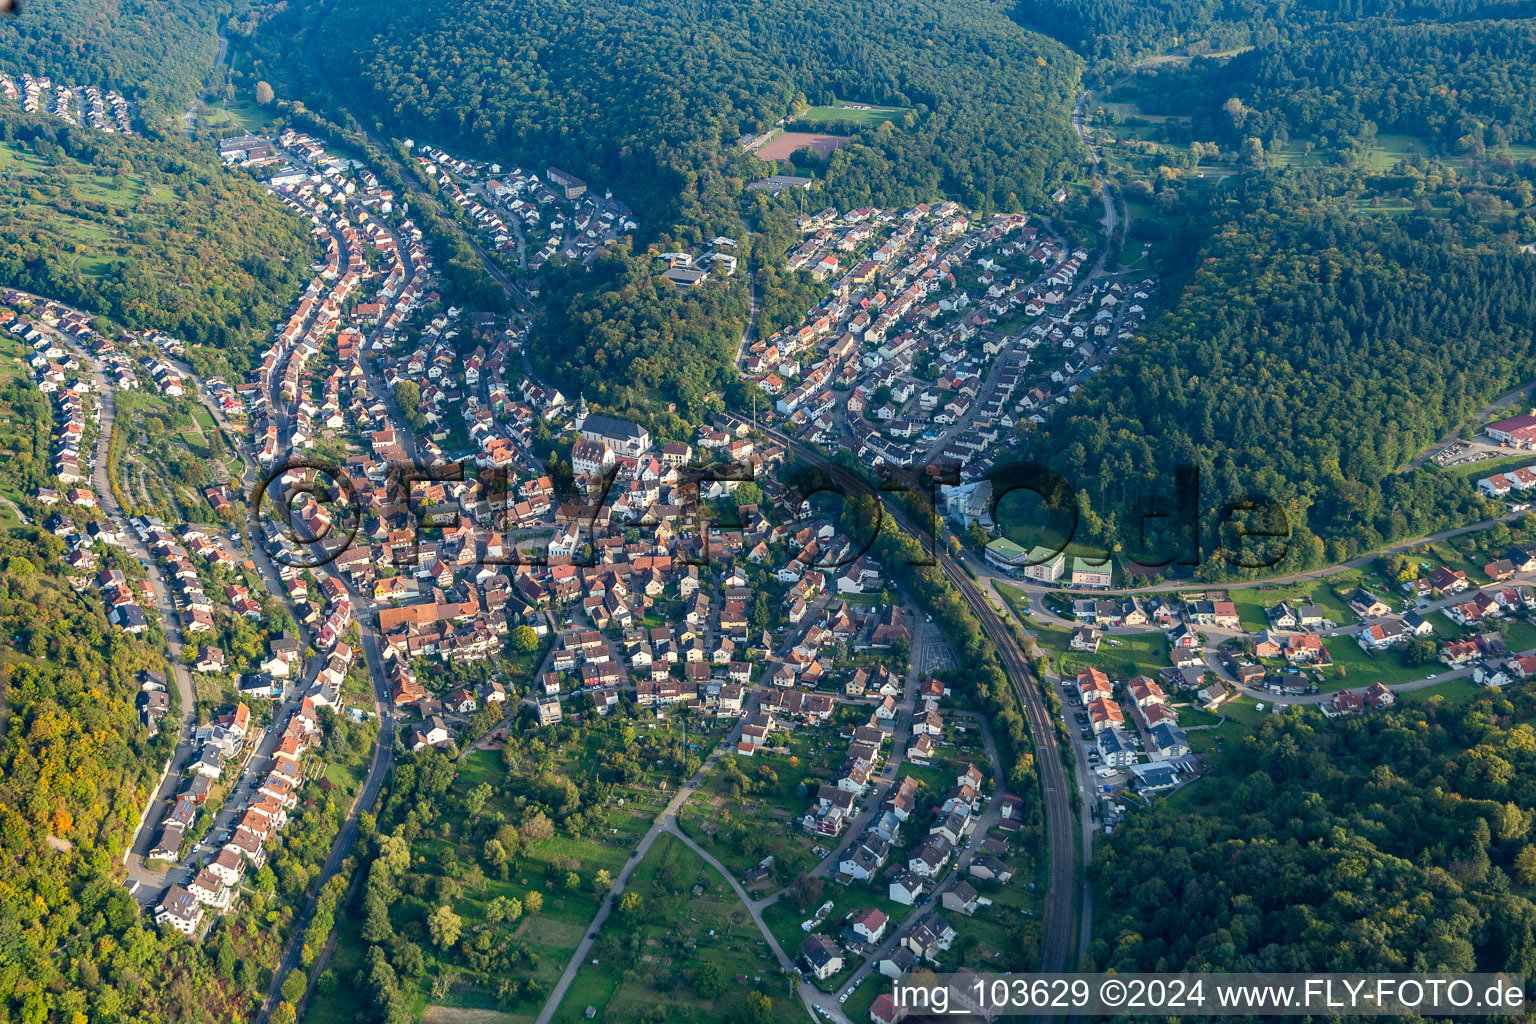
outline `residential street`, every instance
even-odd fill
[[[123,534],[126,549],[144,564],[147,578],[167,641],[166,656],[181,706],[177,742],[162,781],[146,807],[144,818],[125,857],[131,878],[142,883],[136,896],[142,904],[157,897],[165,874],[146,867],[143,857],[152,847],[160,820],[165,816],[182,781],[182,773],[193,752],[192,733],[197,723],[196,697],[189,670],[181,661],[182,643],[173,601],[161,571],[150,553],[129,526],[109,478],[108,451],[116,417],[115,394],[96,360],[51,328],[47,333],[76,352],[91,369],[93,386],[100,401],[101,414],[91,483],[107,516]]]

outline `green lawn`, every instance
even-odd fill
[[[1031,625],[1031,606],[1027,595],[1022,589],[1005,583],[998,582],[993,584],[1000,595],[1013,613],[1027,626]]]
[[[1532,624],[1529,620],[1517,619],[1510,623],[1506,636],[1506,643],[1511,651],[1521,652],[1536,649],[1536,624]]]
[[[1242,694],[1222,705],[1220,712],[1226,719],[1217,729],[1192,731],[1187,734],[1193,752],[1219,763],[1219,751],[1223,743],[1232,744],[1253,731],[1272,713],[1273,700],[1258,701],[1252,695]],[[1205,724],[1189,715],[1195,709],[1180,709],[1180,719],[1191,724]],[[1185,794],[1196,787],[1187,787],[1175,795],[1174,799],[1189,799]],[[1256,710],[1259,703],[1264,703],[1264,711]]]
[[[1393,650],[1372,654],[1365,652],[1351,636],[1342,636],[1334,638],[1325,638],[1324,643],[1332,656],[1335,665],[1324,671],[1331,688],[1361,689],[1379,681],[1391,685],[1422,679],[1444,669],[1439,663],[1409,667],[1403,665],[1401,651]],[[1346,670],[1341,676],[1340,668]]]
[[[29,150],[21,148],[6,142],[0,142],[0,170],[9,175],[18,175],[39,174],[46,170],[47,162],[40,156]]]
[[[219,103],[210,103],[205,113],[205,123],[211,128],[227,127],[233,130],[248,132],[261,132],[267,130],[273,122],[273,115],[265,109],[255,104],[252,100],[233,99],[228,101],[223,110]]]
[[[1269,161],[1273,166],[1288,167],[1310,167],[1321,166],[1328,161],[1328,154],[1323,150],[1314,148],[1308,153],[1303,141],[1293,140],[1280,150],[1269,152]]]
[[[1222,705],[1221,713],[1225,715],[1229,723],[1237,723],[1251,729],[1259,725],[1269,712],[1270,702],[1265,701],[1265,710],[1261,711],[1257,708],[1258,701],[1249,695],[1241,695]]]
[[[885,107],[872,104],[859,104],[859,106],[868,106],[872,108],[865,110],[857,109],[848,101],[837,101],[831,106],[815,106],[809,108],[799,115],[799,119],[808,122],[844,122],[862,127],[875,127],[888,120],[895,124],[899,124],[900,120],[911,108],[895,107]]]
[[[1112,638],[1106,637],[1096,653],[1069,651],[1070,631],[1064,628],[1031,624],[1038,640],[1056,659],[1062,676],[1073,675],[1090,667],[1099,668],[1117,679],[1128,679],[1138,675],[1154,676],[1169,664],[1170,647],[1164,634],[1158,630],[1112,637],[1120,646],[1107,642]]]
[[[1265,609],[1284,601],[1291,602],[1292,606],[1310,602],[1323,607],[1333,621],[1342,624],[1354,622],[1356,617],[1344,598],[1365,579],[1361,570],[1347,570],[1319,580],[1286,586],[1265,586],[1230,590],[1229,597],[1237,608],[1243,627],[1251,631],[1269,628]]]
[[[1456,704],[1470,701],[1487,692],[1487,688],[1466,677],[1462,677],[1445,681],[1422,689],[1400,693],[1398,699],[1405,704],[1423,703],[1433,700],[1441,700]]]
[[[1179,719],[1181,726],[1187,729],[1192,726],[1215,725],[1220,721],[1219,713],[1208,711],[1204,709],[1192,706],[1178,708]]]
[[[1426,140],[1409,135],[1387,134],[1377,134],[1375,144],[1370,152],[1367,166],[1369,170],[1378,171],[1390,170],[1399,160],[1416,155],[1427,156],[1431,155],[1431,150]]]
[[[1435,640],[1444,640],[1453,639],[1463,636],[1467,631],[1452,621],[1442,611],[1438,610],[1429,614],[1426,619],[1434,630]]]

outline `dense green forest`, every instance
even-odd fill
[[[167,669],[155,633],[138,640],[109,626],[100,602],[91,591],[76,594],[60,574],[65,544],[37,527],[20,527],[7,512],[8,528],[0,538],[0,629],[9,642],[0,665],[0,722],[0,871],[0,1019],[30,1021],[188,1020],[201,958],[191,946],[162,940],[115,877],[114,856],[124,848],[174,741],[170,732],[151,738],[137,716],[138,672]],[[53,481],[48,470],[52,405],[23,375],[12,378],[0,393],[0,440],[6,452],[0,486],[35,517],[40,509],[24,493]]]
[[[1189,247],[1178,258],[1194,267],[1174,301],[1064,411],[1028,440],[1031,456],[1058,469],[1080,494],[1090,536],[1116,537],[1140,498],[1173,494],[1172,468],[1177,462],[1201,467],[1201,509],[1209,528],[1225,503],[1260,494],[1286,507],[1292,529],[1287,566],[1304,569],[1479,515],[1480,501],[1463,481],[1429,470],[1397,473],[1419,451],[1458,428],[1494,395],[1536,373],[1536,262],[1486,230],[1466,208],[1460,219],[1424,213],[1395,218],[1355,212],[1357,179],[1345,172],[1235,177],[1185,219]],[[1232,570],[1207,538],[1203,572],[1215,579]]]
[[[1271,716],[1222,756],[1219,775],[1179,798],[1131,816],[1096,856],[1095,932],[1086,968],[1131,971],[1508,971],[1528,975],[1536,968],[1536,850],[1530,828],[1536,809],[1535,695],[1526,683],[1456,706],[1437,699],[1395,711],[1329,723],[1314,715]]]
[[[1250,136],[1272,145],[1304,139],[1345,154],[1370,143],[1378,132],[1411,135],[1424,140],[1432,152],[1482,155],[1486,150],[1536,141],[1536,20],[1396,26],[1371,23],[1330,29],[1253,49],[1227,60],[1197,60],[1188,68],[1173,66],[1140,74],[1124,92],[1148,112],[1190,115],[1193,138],[1218,140],[1235,148]]]
[[[110,317],[128,328],[159,328],[193,343],[206,343],[225,352],[237,370],[249,366],[250,355],[305,284],[308,266],[320,254],[304,224],[243,175],[231,172],[183,138],[151,128],[144,137],[112,136],[7,111],[0,123],[0,282],[64,300]]]
[[[658,262],[644,254],[636,256],[623,246],[600,253],[589,267],[552,268],[548,285],[549,312],[540,329],[544,342],[534,351],[543,368],[577,387],[591,400],[616,408],[662,396],[678,401],[679,411],[691,422],[704,422],[725,409],[722,392],[738,386],[730,366],[748,314],[746,291],[725,281],[711,281],[685,295],[656,273]]]
[[[1122,60],[1179,49],[1191,56],[1269,43],[1282,39],[1304,39],[1319,27],[1370,19],[1382,19],[1401,22],[1458,21],[1474,18],[1528,17],[1536,13],[1536,4],[1529,0],[1265,0],[1159,0],[1153,4],[1141,0],[1019,0],[1014,13],[1023,25],[1062,41],[1087,57]]]
[[[944,3],[810,3],[805,0],[738,0],[701,6],[661,0],[625,5],[589,0],[576,6],[544,0],[473,5],[392,1],[382,4],[344,4],[323,23],[321,48],[329,72],[387,124],[492,156],[544,159],[605,183],[647,215],[651,231],[693,241],[733,229],[738,181],[716,201],[707,194],[713,177],[754,178],[764,169],[734,145],[741,134],[767,128],[798,105],[842,98],[915,109],[896,131],[862,133],[860,152],[840,155],[833,168],[855,179],[848,187],[881,195],[944,195],[983,209],[1037,202],[1080,157],[1064,119],[1075,89],[1078,63],[1065,49],[1020,29],[993,6],[974,0]]]
[[[184,108],[191,101],[214,63],[218,47],[215,28],[234,5],[227,0],[179,0],[173,4],[157,0],[27,0],[19,17],[0,18],[0,71],[51,76],[56,82],[116,89],[127,96],[164,109]]]

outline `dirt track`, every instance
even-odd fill
[[[848,141],[847,137],[834,135],[797,132],[783,132],[759,148],[755,154],[760,159],[772,161],[785,160],[800,150],[811,149],[821,158],[825,159],[831,152]]]
[[[423,1015],[423,1024],[497,1024],[514,1019],[512,1015],[495,1010],[483,1009],[462,1008],[439,1005],[429,1005]]]

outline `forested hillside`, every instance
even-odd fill
[[[837,97],[917,109],[897,132],[869,132],[851,162],[864,165],[859,187],[902,195],[943,190],[946,196],[983,209],[1037,202],[1079,154],[1064,121],[1076,83],[1077,61],[1062,47],[1021,30],[993,6],[975,0],[855,3],[848,0],[739,0],[703,5],[664,0],[627,4],[588,0],[574,6],[549,0],[475,4],[390,1],[343,4],[324,24],[321,49],[329,70],[388,124],[492,155],[548,159],[595,180],[607,182],[649,214],[653,232],[682,225],[694,239],[721,226],[710,219],[730,210],[705,193],[712,174],[756,174],[734,145],[741,134],[767,128],[799,102],[825,102]]]
[[[1536,850],[1530,828],[1536,809],[1536,733],[1530,725],[1536,706],[1528,683],[1505,692],[1491,691],[1460,707],[1438,701],[1338,722],[1271,716],[1224,755],[1219,776],[1179,802],[1133,815],[1096,854],[1095,937],[1086,969],[1133,971],[1508,971],[1529,975],[1536,967]]]
[[[108,624],[100,592],[92,586],[76,591],[64,540],[39,526],[53,511],[33,497],[39,486],[59,486],[50,472],[54,404],[33,384],[24,361],[31,349],[7,334],[0,348],[0,608],[0,812],[0,1020],[45,1024],[252,1021],[302,903],[339,833],[345,791],[320,775],[303,788],[281,840],[269,844],[267,864],[247,875],[245,898],[195,943],[141,913],[124,880],[123,855],[175,746],[183,711],[177,687],[168,690],[171,705],[156,736],[141,720],[138,704],[143,671],[168,674],[163,623],[157,614],[140,638]],[[325,752],[333,767],[354,766],[367,756],[372,735],[327,712],[321,714]],[[102,544],[99,565],[144,586],[145,569],[123,548]],[[318,915],[307,936],[323,936]]]
[[[1497,393],[1536,374],[1536,261],[1494,238],[1469,246],[1479,227],[1427,216],[1398,219],[1352,214],[1350,192],[1359,182],[1345,174],[1301,174],[1233,180],[1190,218],[1189,234],[1203,240],[1181,257],[1196,268],[1172,309],[1150,321],[1144,338],[1127,348],[1045,428],[1030,437],[1034,457],[1059,468],[1092,507],[1088,528],[1110,538],[1138,498],[1172,492],[1172,465],[1190,463],[1202,469],[1201,504],[1210,522],[1225,502],[1261,494],[1288,507],[1291,519],[1290,565],[1302,569],[1467,518],[1479,501],[1462,482],[1426,471],[1397,475],[1402,464],[1458,426]],[[1210,556],[1201,569],[1215,579],[1231,567]]]
[[[123,850],[174,743],[172,731],[151,738],[135,707],[141,670],[167,671],[157,632],[138,640],[108,625],[101,603],[91,591],[75,593],[63,575],[65,543],[35,525],[23,527],[7,509],[0,544],[0,632],[8,640],[0,662],[0,884],[0,1019],[32,1021],[192,1020],[195,952],[161,939],[116,878],[114,857]],[[47,511],[23,495],[53,481],[49,469],[52,405],[22,371],[19,349],[6,348],[0,368],[7,376],[0,393],[0,487],[34,517]],[[142,570],[125,555],[113,553],[106,563],[138,576]]]
[[[0,18],[0,71],[52,76],[57,82],[116,89],[128,96],[168,110],[187,106],[214,64],[217,50],[216,27],[234,5],[226,0],[26,0],[21,16]]]
[[[1237,145],[1250,136],[1270,144],[1305,139],[1346,152],[1371,142],[1378,132],[1420,136],[1435,153],[1480,155],[1487,150],[1536,140],[1536,20],[1392,26],[1372,23],[1335,28],[1284,42],[1265,45],[1227,60],[1198,61],[1191,69],[1174,68],[1140,77],[1133,91],[1149,112],[1191,114],[1193,136]]]
[[[575,386],[590,399],[616,409],[643,403],[656,394],[675,401],[689,423],[704,422],[725,409],[723,393],[738,385],[729,369],[749,309],[745,290],[713,282],[685,298],[671,283],[655,274],[656,261],[623,248],[599,254],[590,267],[553,268],[549,289],[549,312],[542,326],[542,342],[533,355],[538,366]]]
[[[1022,24],[1060,40],[1086,56],[1116,60],[1179,49],[1195,55],[1289,39],[1303,40],[1320,27],[1374,18],[1407,23],[1434,21],[1454,22],[1473,18],[1528,17],[1536,13],[1533,0],[1300,0],[1286,3],[1275,0],[1158,0],[1155,4],[1136,0],[1019,0],[1015,13]]]
[[[0,751],[0,934],[0,1003],[10,1019],[31,1021],[185,1019],[191,1001],[189,956],[166,947],[115,878],[112,857],[123,849],[170,748],[170,735],[149,739],[135,711],[139,669],[165,667],[151,646],[108,626],[99,604],[75,593],[49,567],[63,564],[63,542],[35,528],[0,542],[0,626],[18,642],[6,652],[3,669],[6,727]],[[24,395],[6,394],[3,407],[12,416],[25,408]],[[28,386],[36,416],[49,420],[48,402]],[[47,449],[35,456],[46,467]],[[183,993],[172,1002],[172,983]]]
[[[246,177],[231,172],[180,136],[149,128],[145,137],[112,136],[6,110],[0,123],[0,282],[64,300],[108,316],[130,328],[159,328],[194,343],[208,343],[224,351],[237,370],[247,366],[249,354],[303,287],[306,269],[319,253],[303,224]]]

